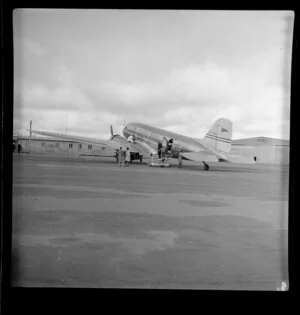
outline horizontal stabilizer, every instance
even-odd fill
[[[216,156],[207,152],[203,151],[201,152],[195,152],[185,153],[181,153],[182,156],[187,159],[190,160],[198,162],[203,162],[201,161],[210,162],[218,162],[219,160]]]
[[[237,155],[229,154],[227,154],[227,158],[226,161],[231,163],[246,164],[256,164],[256,163],[253,158],[246,157]]]

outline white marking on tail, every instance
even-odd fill
[[[232,123],[229,119],[223,118],[219,118],[213,125],[207,133],[203,139],[206,145],[207,145],[215,150],[217,150],[225,152],[230,152],[231,148],[232,130]]]

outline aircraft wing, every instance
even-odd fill
[[[152,153],[145,147],[141,145],[143,144],[137,143],[138,144],[133,144],[127,141],[127,139],[119,136],[111,140],[106,140],[87,137],[83,137],[71,135],[56,133],[38,130],[34,130],[32,128],[29,132],[41,135],[53,137],[61,139],[74,141],[88,144],[95,145],[105,146],[115,150],[120,148],[121,145],[123,148],[129,147],[132,152],[137,152],[143,155]]]
[[[242,156],[233,154],[226,154],[226,159],[220,160],[221,161],[230,162],[230,163],[247,164],[256,164],[254,160],[254,159],[247,157]]]

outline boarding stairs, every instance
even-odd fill
[[[149,162],[149,166],[154,166],[169,167],[170,165],[169,163],[170,155],[165,155],[160,158],[159,159],[158,154],[154,154],[150,157]]]

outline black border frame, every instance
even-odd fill
[[[76,311],[83,310],[86,314],[91,306],[98,312],[105,311],[105,306],[109,306],[109,311],[114,310],[116,306],[120,306],[123,310],[139,309],[144,312],[145,307],[154,306],[157,312],[162,304],[177,308],[179,304],[183,305],[185,311],[191,306],[195,306],[197,312],[202,310],[203,304],[224,306],[230,304],[235,308],[239,305],[244,305],[246,310],[253,305],[256,310],[260,303],[275,307],[282,305],[286,307],[295,300],[299,284],[297,280],[299,275],[297,268],[298,264],[296,247],[299,234],[297,230],[299,202],[296,197],[299,190],[298,175],[300,175],[298,159],[299,145],[297,140],[299,132],[296,126],[297,106],[299,99],[299,24],[298,16],[299,11],[296,5],[291,5],[287,2],[280,6],[273,5],[265,6],[261,3],[255,6],[251,3],[252,7],[246,7],[241,4],[227,4],[219,7],[206,3],[201,3],[201,7],[193,6],[174,7],[145,3],[137,7],[128,3],[126,7],[109,3],[101,3],[101,7],[87,1],[81,2],[79,6],[74,3],[51,1],[36,2],[32,1],[7,1],[2,5],[2,70],[2,121],[1,138],[2,142],[1,151],[2,172],[1,209],[1,310],[3,314],[13,311],[33,311],[44,312],[45,308],[52,311]],[[11,267],[12,199],[12,164],[11,141],[13,126],[13,44],[12,13],[15,8],[84,8],[103,9],[107,8],[118,9],[152,9],[235,10],[290,10],[295,12],[292,63],[290,149],[289,216],[289,290],[285,292],[255,291],[162,290],[114,289],[79,289],[21,288],[11,287],[10,282]],[[141,309],[137,307],[139,303],[143,303]]]

